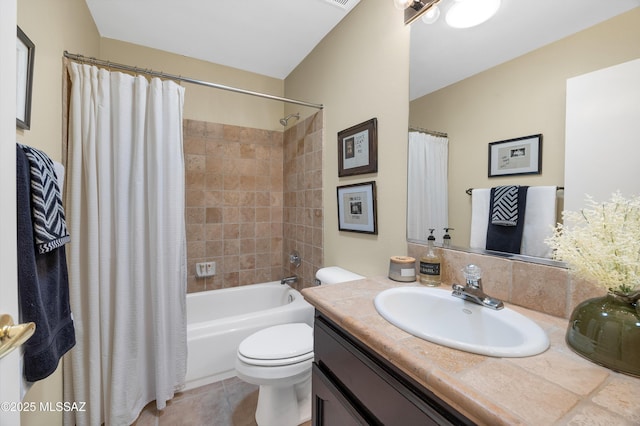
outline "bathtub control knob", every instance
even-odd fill
[[[299,267],[301,263],[301,259],[298,252],[294,250],[289,255],[289,259],[291,264],[292,264],[297,268]]]

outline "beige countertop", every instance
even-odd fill
[[[373,301],[378,293],[388,288],[418,284],[397,282],[382,277],[364,279],[341,284],[306,288],[302,292],[307,301],[374,351],[391,362],[476,423],[490,425],[640,425],[640,379],[617,373],[586,360],[572,352],[564,341],[567,320],[509,304],[505,305],[531,318],[545,330],[551,343],[550,348],[540,355],[523,358],[496,358],[473,354],[441,346],[410,335],[389,323],[376,312]]]

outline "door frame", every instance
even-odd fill
[[[5,183],[0,186],[0,196],[3,206],[0,210],[0,235],[16,236],[16,195],[15,184],[7,184],[15,181],[16,103],[16,57],[15,53],[17,20],[17,0],[0,0],[0,7],[0,78],[0,181]],[[20,411],[21,393],[20,351],[16,350],[0,360],[0,424],[9,426],[20,425]],[[0,314],[10,314],[16,323],[19,321],[17,282],[17,246],[15,238],[0,238],[0,271],[2,271],[2,282],[0,282]]]

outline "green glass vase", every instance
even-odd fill
[[[610,292],[605,296],[587,300],[579,304],[572,313],[566,335],[566,342],[573,351],[593,362],[619,372],[640,377],[640,306],[638,302],[639,292],[632,295]]]

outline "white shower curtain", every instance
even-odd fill
[[[69,117],[69,140],[67,165],[66,213],[72,239],[68,251],[70,296],[78,343],[65,360],[64,383],[64,401],[86,402],[85,412],[65,413],[65,425],[127,425],[133,422],[142,408],[153,399],[161,410],[183,384],[186,371],[186,244],[184,214],[184,164],[182,144],[182,115],[184,88],[172,82],[106,71],[92,66],[69,63],[69,71],[72,82]]]
[[[423,132],[411,131],[409,135],[408,162],[408,185],[407,238],[413,241],[426,241],[430,228],[435,229],[434,234],[438,242],[442,242],[445,227],[449,227],[448,220],[448,138],[431,135]]]

